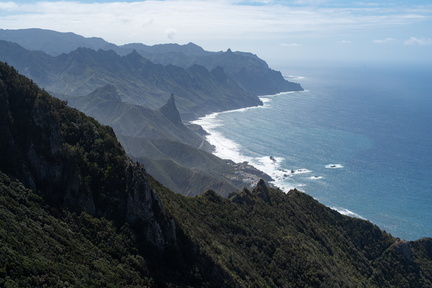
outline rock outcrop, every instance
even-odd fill
[[[168,119],[173,123],[176,124],[182,124],[182,122],[179,111],[178,110],[175,103],[175,98],[173,92],[166,104],[159,109],[160,112]]]

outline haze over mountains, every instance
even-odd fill
[[[44,89],[106,125],[112,126],[129,155],[146,164],[148,171],[166,186],[179,193],[190,195],[202,193],[203,189],[212,189],[225,196],[237,189],[263,178],[270,181],[268,176],[248,165],[219,159],[211,154],[212,149],[204,139],[203,131],[198,127],[183,125],[182,120],[190,120],[209,113],[263,104],[256,95],[292,90],[302,90],[301,85],[286,81],[279,72],[271,70],[265,62],[251,53],[235,52],[208,52],[193,44],[181,45],[173,44],[149,46],[142,44],[131,44],[118,47],[99,38],[85,38],[76,34],[37,29],[20,30],[0,30],[0,48],[0,60],[9,63]],[[174,114],[179,114],[176,120],[171,119]],[[141,54],[153,60],[146,59]],[[207,183],[204,188],[201,183]]]
[[[194,65],[186,69],[171,65],[165,66],[155,64],[144,58],[134,51],[125,56],[119,56],[114,51],[94,50],[87,48],[79,48],[69,53],[53,57],[42,52],[25,50],[16,44],[8,42],[1,42],[1,60],[12,64],[25,75],[31,78],[42,87],[60,98],[65,99],[87,95],[95,90],[108,84],[114,85],[123,101],[144,106],[148,108],[157,109],[165,103],[173,91],[177,96],[180,113],[187,118],[193,118],[211,112],[250,106],[260,105],[261,103],[257,97],[241,89],[236,83],[226,76],[221,68],[216,68],[211,73],[202,66]]]
[[[93,50],[110,50],[115,51],[118,55],[125,56],[135,51],[145,58],[156,64],[161,64],[164,66],[173,65],[187,69],[195,64],[206,67],[207,70],[212,71],[218,67],[222,67],[225,73],[237,83],[241,88],[254,95],[258,95],[273,94],[286,91],[298,91],[303,89],[299,84],[286,81],[282,76],[280,72],[270,69],[266,62],[251,53],[239,52],[233,52],[229,49],[225,52],[209,52],[192,43],[184,45],[172,44],[164,44],[149,46],[139,43],[127,44],[119,47],[100,38],[87,38],[71,33],[62,33],[48,30],[36,29],[8,30],[0,29],[0,39],[16,43],[29,50],[36,51],[42,51],[52,56],[58,56],[64,53],[69,53],[79,48],[89,48]],[[224,78],[222,73],[220,80]]]

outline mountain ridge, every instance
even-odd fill
[[[30,50],[37,50],[44,51],[53,56],[57,56],[63,53],[69,53],[80,47],[90,48],[94,50],[112,50],[120,55],[124,56],[134,51],[153,62],[165,66],[170,64],[186,68],[196,64],[206,67],[210,71],[219,66],[223,67],[228,76],[234,80],[241,87],[253,95],[266,95],[289,91],[299,91],[303,90],[300,84],[286,81],[283,77],[280,72],[270,69],[266,63],[256,55],[248,52],[234,52],[229,48],[224,52],[211,52],[207,51],[195,44],[189,43],[184,45],[174,44],[159,44],[151,46],[139,43],[135,43],[118,46],[99,38],[87,38],[71,33],[62,33],[50,30],[36,29],[23,29],[21,30],[0,30],[0,39],[15,42]],[[57,47],[56,52],[53,52],[52,47]]]
[[[233,109],[249,106],[263,105],[258,97],[252,95],[241,88],[233,81],[228,79],[224,82],[218,81],[213,74],[201,66],[194,65],[187,69],[171,65],[166,66],[155,64],[133,51],[125,56],[120,56],[113,51],[95,50],[87,48],[78,48],[68,54],[64,54],[54,57],[40,52],[27,50],[13,43],[0,40],[0,60],[9,63],[46,90],[63,99],[68,99],[89,94],[96,89],[109,84],[114,85],[123,101],[141,105],[148,108],[157,109],[167,102],[165,96],[175,92],[179,111],[184,119],[193,119],[211,112]]]

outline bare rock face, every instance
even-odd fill
[[[166,104],[159,109],[160,112],[172,122],[175,124],[181,124],[182,122],[179,111],[177,109],[175,102],[175,98],[173,92]]]
[[[409,263],[412,263],[413,261],[413,257],[411,249],[408,241],[402,240],[400,240],[394,244],[395,248],[396,251],[402,255],[404,260]]]
[[[161,227],[168,226],[173,226],[174,222],[166,221],[166,220],[163,214],[163,209],[161,201],[152,189],[148,180],[148,176],[142,166],[138,164],[129,163],[126,169],[127,202],[126,221],[133,226],[138,228],[145,236],[146,240],[160,249],[163,249],[168,239],[175,239],[175,229],[167,229],[168,234],[174,230],[174,235],[165,235]]]
[[[260,179],[256,187],[253,191],[255,193],[263,200],[268,203],[272,203],[271,202],[269,195],[269,192],[267,187],[263,179]]]
[[[271,199],[269,195],[269,191],[265,182],[263,179],[260,179],[257,184],[255,188],[251,191],[245,187],[242,191],[240,191],[234,192],[229,195],[229,199],[235,203],[240,204],[244,204],[250,206],[254,206],[258,199],[263,201],[269,204],[272,204]]]

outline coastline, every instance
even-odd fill
[[[240,181],[244,183],[249,188],[254,188],[260,179],[264,179],[270,187],[277,187],[272,183],[275,180],[267,173],[264,170],[260,169],[251,163],[252,158],[239,153],[240,145],[234,141],[227,138],[221,133],[220,133],[214,129],[222,125],[216,118],[221,114],[247,111],[251,109],[260,109],[267,108],[266,105],[267,99],[263,96],[258,96],[264,105],[251,106],[218,112],[214,112],[188,122],[191,124],[200,126],[204,131],[204,140],[208,142],[213,148],[211,153],[220,159],[224,160],[236,170]],[[271,95],[266,97],[271,97]]]
[[[266,154],[268,162],[270,156],[285,157],[280,164],[285,170],[307,168],[313,172],[295,175],[285,180],[285,186],[273,176],[275,186],[285,191],[295,187],[342,214],[368,220],[397,237],[413,240],[430,234],[430,192],[430,179],[427,168],[431,162],[430,145],[430,111],[430,82],[426,81],[428,74],[424,68],[404,71],[405,65],[395,69],[378,66],[367,67],[315,67],[301,69],[306,91],[294,94],[276,95],[262,95],[264,107],[249,107],[247,113],[238,112],[226,115],[214,115],[214,129],[233,141],[232,146],[241,152],[232,156],[225,151],[216,155],[240,161],[247,160],[244,156],[259,157]],[[368,86],[356,80],[369,79]],[[391,81],[392,86],[380,85]],[[258,110],[269,106],[270,110]],[[261,167],[249,162],[262,171]]]
[[[271,108],[271,98],[287,94],[303,92],[308,92],[308,90],[301,91],[292,91],[282,92],[270,95],[266,95],[258,96],[264,105],[253,106],[218,112],[208,114],[195,120],[189,121],[189,123],[201,126],[206,133],[205,140],[213,146],[212,154],[224,160],[228,160],[237,164],[247,164],[264,173],[272,179],[267,183],[272,186],[280,189],[286,193],[290,190],[300,188],[301,185],[294,186],[290,185],[284,185],[281,180],[296,174],[310,173],[311,171],[303,168],[291,170],[283,169],[280,164],[285,159],[282,157],[277,157],[270,155],[264,156],[257,158],[247,156],[241,153],[241,145],[226,137],[215,129],[223,125],[217,117],[222,114],[244,112],[254,109],[266,109]],[[261,179],[257,176],[255,184]]]
[[[264,105],[258,106],[254,106],[211,113],[190,122],[192,124],[199,125],[206,133],[205,140],[214,147],[212,154],[231,163],[241,171],[239,175],[243,178],[243,182],[253,188],[261,178],[255,173],[247,173],[243,167],[251,167],[256,171],[260,171],[271,178],[266,183],[271,187],[276,188],[286,193],[293,189],[308,193],[303,189],[304,185],[300,183],[296,185],[292,183],[289,186],[285,180],[295,175],[311,173],[312,171],[306,168],[288,169],[283,168],[281,164],[286,158],[270,155],[255,157],[247,156],[242,153],[240,144],[226,137],[216,129],[223,125],[222,120],[218,119],[218,115],[230,113],[241,113],[253,109],[267,109],[271,108],[272,97],[295,93],[308,92],[310,90],[292,91],[282,92],[271,95],[258,96]],[[343,207],[338,207],[334,205],[325,205],[328,207],[344,215],[361,219],[367,219],[360,215]],[[331,169],[339,169],[345,167],[341,164],[327,164],[324,168]],[[315,180],[321,179],[321,176],[311,176],[310,179]]]
[[[240,150],[241,145],[232,140],[227,138],[215,129],[223,125],[217,118],[220,114],[243,112],[253,109],[266,109],[271,108],[270,102],[272,97],[288,94],[308,91],[304,90],[302,91],[292,91],[282,92],[271,95],[263,95],[259,97],[263,104],[259,106],[253,106],[211,113],[190,122],[192,124],[199,125],[206,133],[205,140],[214,147],[212,154],[220,158],[231,162],[238,166],[246,166],[251,167],[269,176],[268,185],[280,189],[286,193],[293,189],[299,188],[302,186],[289,186],[285,185],[280,181],[295,174],[308,173],[312,171],[305,169],[286,170],[281,168],[280,163],[285,159],[282,157],[275,157],[271,155],[255,158],[242,154]],[[262,178],[250,173],[245,173],[243,181],[253,187]]]

